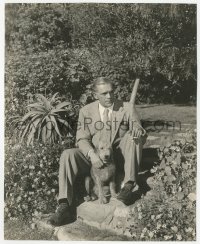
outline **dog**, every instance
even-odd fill
[[[100,141],[98,148],[94,151],[97,153],[104,164],[105,165],[101,168],[97,168],[93,166],[92,166],[90,171],[91,177],[90,176],[86,177],[85,182],[85,184],[87,195],[85,198],[86,201],[93,201],[97,199],[97,195],[98,195],[99,203],[102,204],[106,204],[108,201],[107,197],[105,196],[103,187],[108,184],[109,188],[111,197],[115,198],[117,194],[116,193],[115,174],[116,170],[116,166],[113,159],[113,154],[112,147],[108,143],[102,142]],[[91,185],[94,184],[93,186]]]

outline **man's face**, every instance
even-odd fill
[[[105,107],[109,107],[112,106],[112,105],[114,101],[114,93],[112,85],[108,83],[109,84],[103,83],[105,84],[101,84],[97,85],[95,94],[97,99],[98,99],[101,105]]]

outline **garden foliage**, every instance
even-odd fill
[[[129,230],[132,237],[141,240],[153,240],[160,241],[165,240],[190,241],[195,240],[196,236],[196,169],[197,165],[196,146],[196,136],[192,132],[190,139],[186,139],[174,141],[171,145],[159,149],[160,161],[151,171],[154,175],[151,179],[151,186],[152,190],[144,196],[141,200],[133,209],[133,214],[129,220],[130,226]]]
[[[61,97],[58,97],[58,93],[55,93],[52,97],[48,99],[40,94],[36,94],[36,100],[34,103],[28,104],[28,111],[21,119],[19,116],[15,116],[12,121],[15,125],[15,129],[18,130],[17,135],[21,141],[27,140],[27,145],[32,144],[33,146],[33,142],[37,140],[38,142],[41,141],[44,143],[57,143],[69,137],[75,136],[76,128],[71,126],[73,121],[77,117],[79,109],[78,103],[76,106],[72,103],[68,101],[61,102]]]
[[[69,140],[60,144],[50,144],[36,143],[32,146],[28,146],[24,143],[20,143],[16,144],[9,140],[6,142],[5,161],[6,159],[5,175],[5,218],[19,218],[29,221],[35,216],[42,213],[49,213],[55,211],[57,204],[56,196],[58,192],[58,174],[59,160],[61,153],[64,149],[72,147],[74,144],[72,140]]]
[[[79,108],[94,99],[91,90],[91,80],[98,76],[107,76],[116,83],[116,97],[129,102],[131,92],[135,78],[140,77],[140,84],[136,103],[151,102],[157,103],[168,102],[184,102],[195,101],[196,97],[196,6],[187,4],[97,4],[23,4],[6,4],[5,97],[6,132],[5,145],[5,218],[23,218],[31,221],[36,216],[42,213],[54,212],[56,207],[56,195],[58,191],[58,162],[60,155],[63,150],[74,146],[75,123],[77,118]],[[161,164],[153,168],[153,190],[149,196],[145,196],[134,211],[134,219],[130,216],[130,225],[128,230],[133,238],[140,240],[195,240],[195,216],[196,152],[194,137],[192,141],[177,142],[160,150]],[[16,135],[13,117],[16,122],[22,121]],[[193,151],[194,155],[188,155],[187,149]],[[26,138],[29,145],[19,139]],[[66,137],[70,131],[73,137]]]
[[[187,102],[196,98],[196,5],[158,4],[6,4],[6,63],[5,67],[6,73],[5,79],[6,85],[6,103],[8,114],[23,113],[23,105],[33,94],[40,93],[46,96],[58,91],[62,96],[71,91],[74,100],[87,91],[86,87],[95,76],[107,76],[115,81],[118,88],[116,95],[128,101],[135,77],[140,77],[141,81],[137,98],[139,102]]]
[[[153,175],[150,185],[152,189],[135,204],[132,210],[132,213],[127,221],[127,229],[134,240],[195,240],[196,234],[195,226],[196,206],[196,135],[192,135],[191,140],[185,139],[180,141],[178,140],[168,146],[159,149],[160,161],[155,163],[155,167],[152,170]],[[22,218],[31,221],[38,216],[45,213],[54,212],[57,204],[56,195],[58,192],[58,162],[61,151],[65,148],[73,146],[73,140],[64,145],[54,145],[34,144],[34,148],[23,144],[16,145],[9,142],[10,146],[7,147],[6,154],[6,160],[9,164],[5,171],[5,218]]]

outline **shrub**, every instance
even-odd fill
[[[33,103],[28,105],[28,112],[20,120],[19,115],[14,119],[18,125],[16,128],[19,130],[19,137],[22,141],[25,137],[27,141],[27,145],[32,144],[36,140],[49,143],[54,143],[60,141],[64,138],[70,137],[76,133],[71,127],[69,123],[70,118],[72,119],[73,116],[77,116],[75,110],[70,102],[61,102],[60,97],[58,97],[58,92],[49,99],[45,98],[44,96],[40,94],[36,95],[36,99],[37,101]]]
[[[14,53],[7,56],[5,70],[6,74],[5,93],[6,117],[10,117],[14,115],[24,115],[24,109],[29,101],[32,100],[33,95],[39,93],[45,96],[51,96],[53,91],[54,93],[59,92],[59,94],[67,99],[67,95],[70,91],[73,98],[74,99],[78,100],[81,95],[85,90],[85,86],[91,81],[91,76],[86,67],[74,57],[73,53],[68,50],[63,46],[57,46],[54,50],[37,53],[20,53],[20,51]]]
[[[61,153],[64,149],[73,147],[74,143],[74,140],[69,140],[64,143],[51,145],[49,144],[35,143],[30,147],[23,143],[14,144],[12,140],[7,140],[5,149],[5,218],[22,218],[26,220],[31,220],[36,214],[54,212],[56,207],[56,196],[58,192],[58,174],[59,158]]]
[[[192,135],[191,140],[178,140],[170,145],[160,149],[159,151],[161,164],[156,166],[151,170],[154,175],[151,181],[152,183],[152,190],[144,196],[142,198],[137,205],[133,207],[132,211],[133,213],[129,221],[130,225],[129,229],[131,236],[135,239],[144,241],[145,240],[154,240],[158,241],[165,240],[185,240],[183,241],[195,240],[196,234],[195,226],[196,218],[196,167],[197,163],[196,152],[196,136]]]
[[[77,99],[85,91],[85,87],[94,76],[107,76],[118,81],[119,97],[126,99],[131,93],[130,83],[134,80],[136,76],[140,76],[141,80],[137,98],[139,102],[149,102],[154,103],[167,102],[184,102],[195,99],[196,93],[196,5],[172,5],[118,4],[6,4],[6,50],[5,79],[6,109],[8,114],[19,113],[24,109],[22,105],[27,98],[29,93],[33,94],[37,93],[50,94],[52,90],[64,95],[68,89],[72,92],[73,98]],[[177,30],[175,34],[173,29]]]

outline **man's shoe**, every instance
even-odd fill
[[[55,214],[52,215],[48,221],[49,224],[50,222],[50,224],[55,226],[59,226],[70,223],[72,220],[72,216],[69,205],[67,204],[69,203],[60,203],[58,208]]]
[[[130,201],[132,197],[133,193],[132,195],[132,190],[135,188],[136,184],[135,182],[127,182],[124,186],[120,191],[117,197],[117,199],[127,205]]]

